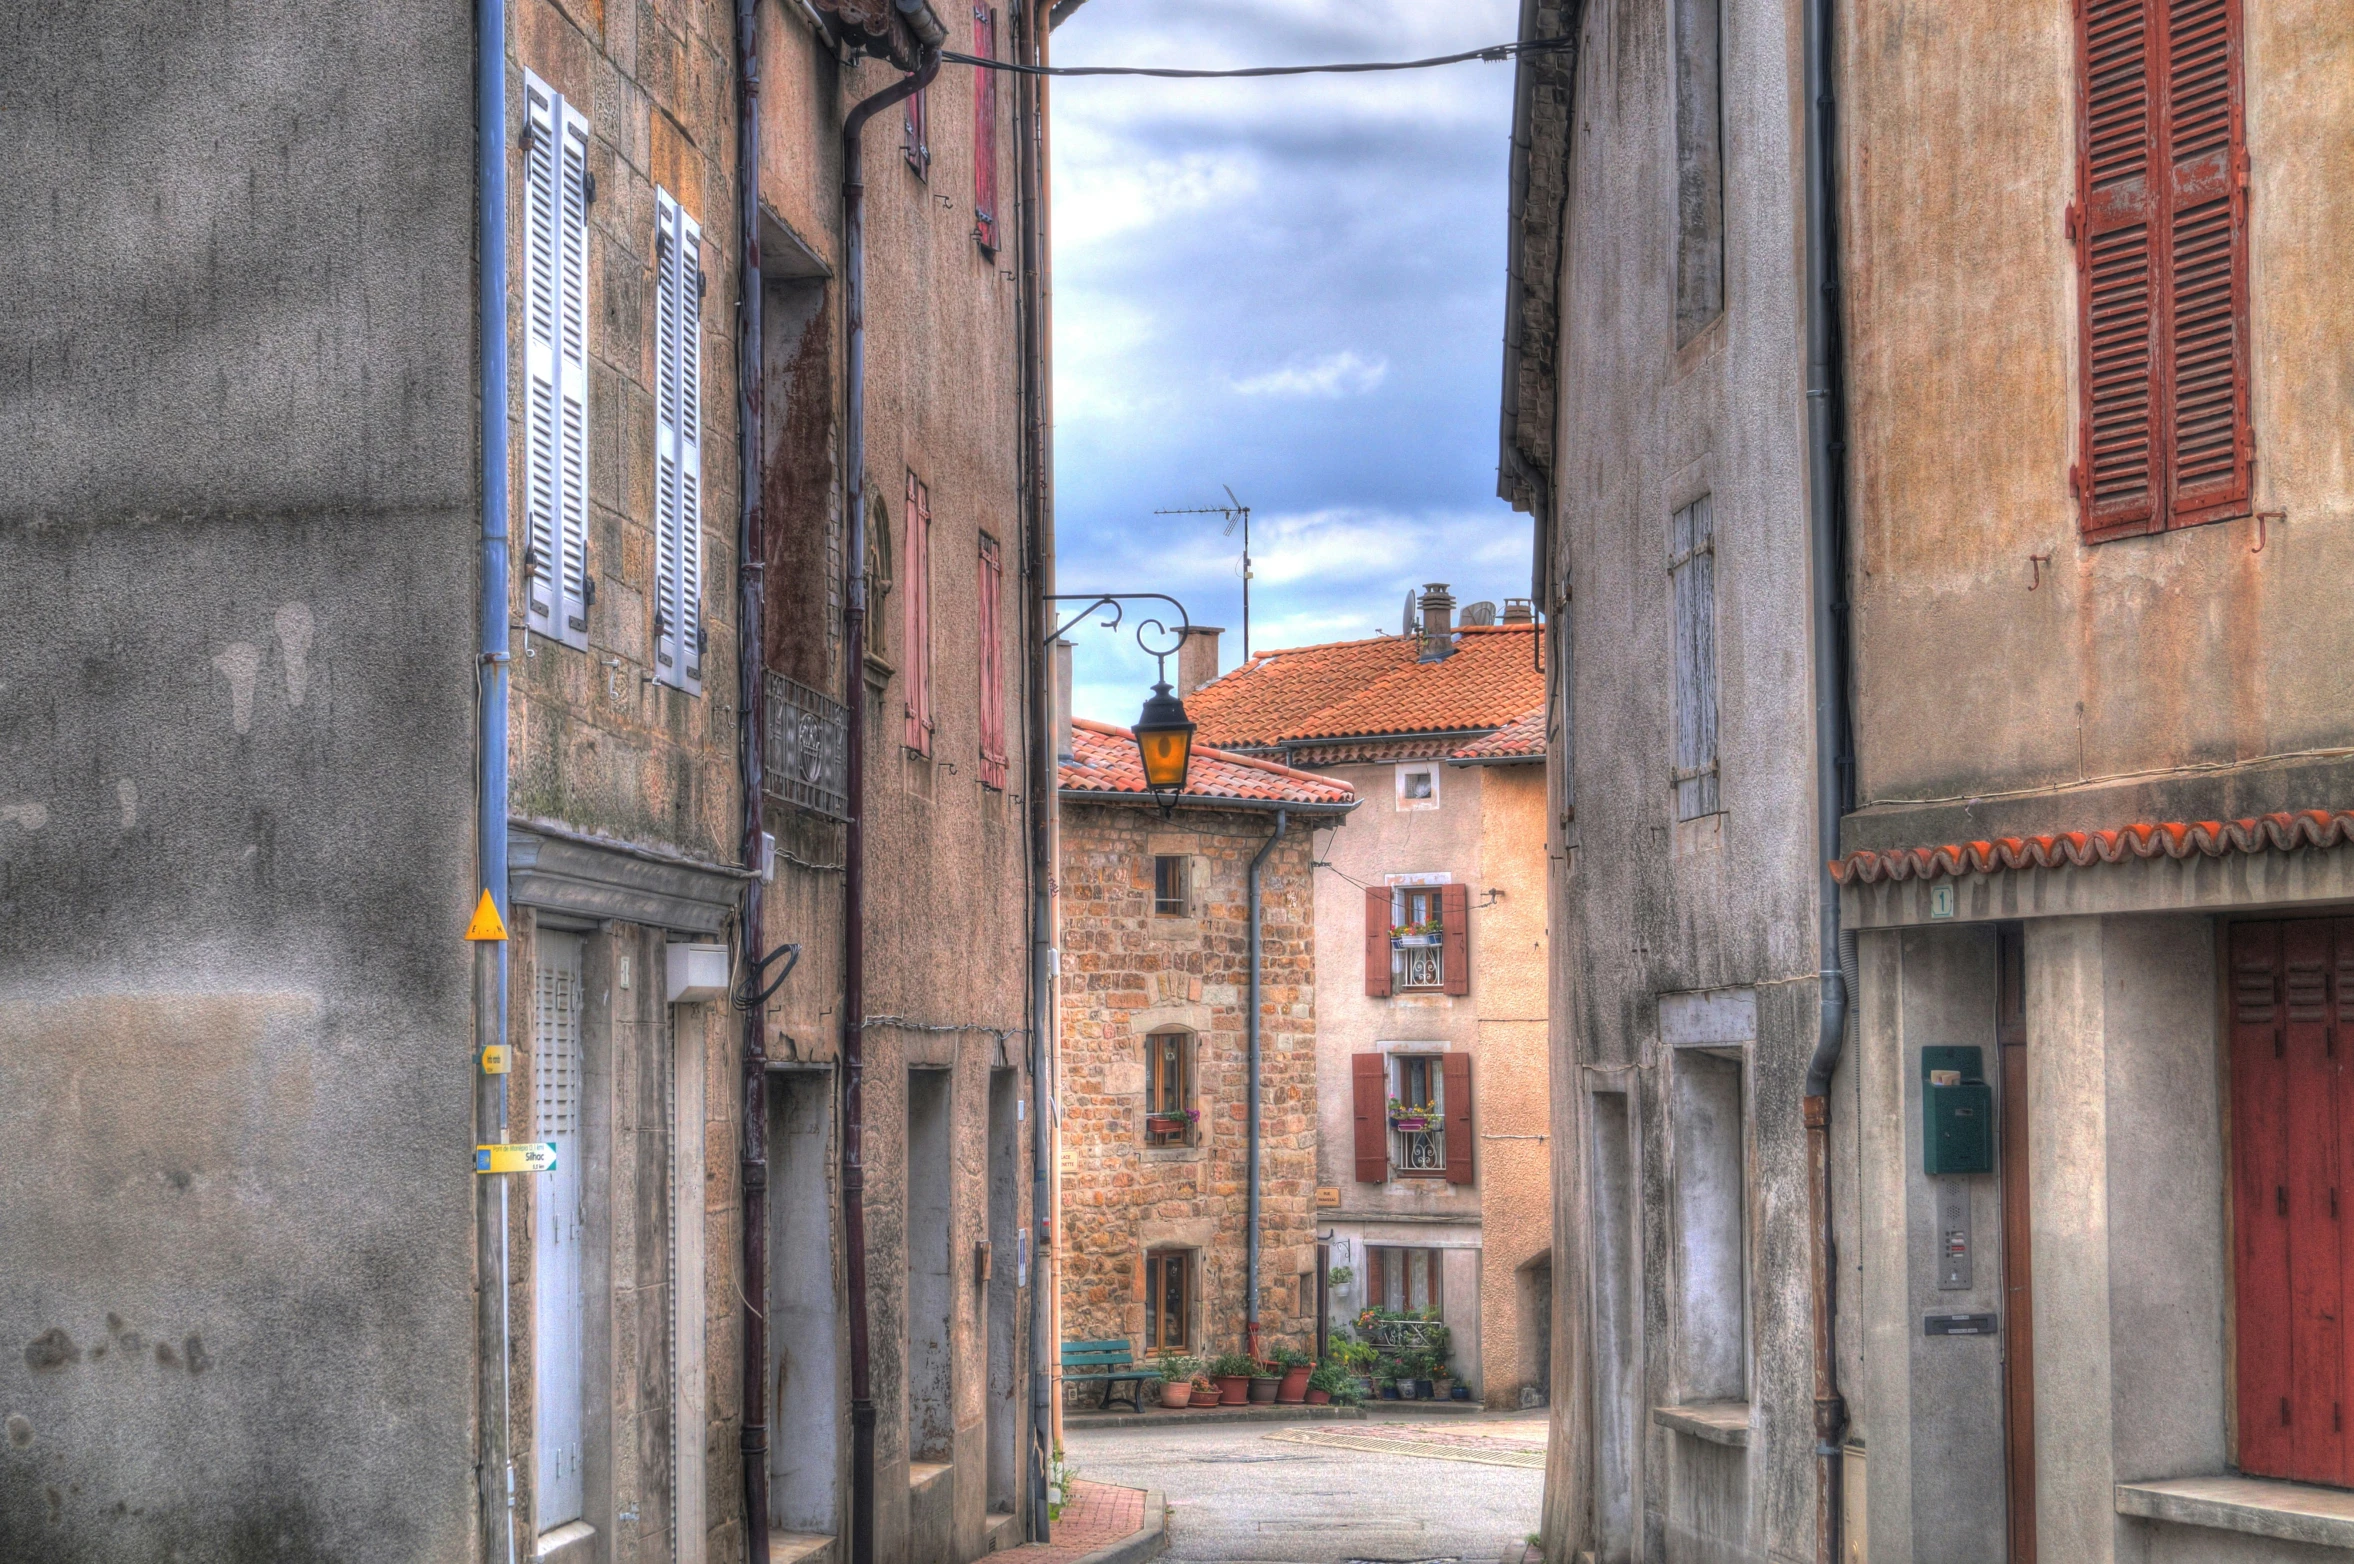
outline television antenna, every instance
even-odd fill
[[[1241,576],[1242,580],[1242,657],[1246,663],[1250,656],[1250,583],[1252,576],[1250,549],[1250,523],[1251,507],[1242,503],[1229,485],[1223,485],[1230,504],[1198,507],[1156,509],[1153,513],[1161,515],[1188,514],[1219,514],[1227,519],[1221,536],[1232,536],[1239,524],[1242,534]]]

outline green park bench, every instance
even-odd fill
[[[1064,1342],[1061,1348],[1062,1377],[1066,1383],[1104,1382],[1104,1388],[1100,1408],[1108,1410],[1116,1399],[1124,1399],[1133,1409],[1141,1412],[1142,1385],[1148,1380],[1157,1382],[1161,1377],[1157,1369],[1136,1364],[1128,1339]],[[1116,1388],[1124,1382],[1131,1388],[1122,1396]]]

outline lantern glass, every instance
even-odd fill
[[[1181,699],[1171,694],[1168,684],[1157,683],[1147,700],[1133,730],[1148,788],[1157,794],[1181,793],[1187,781],[1191,742],[1196,727],[1185,712]]]

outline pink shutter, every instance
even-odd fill
[[[1449,1052],[1442,1056],[1442,1084],[1444,1127],[1445,1175],[1447,1183],[1468,1185],[1474,1182],[1473,1103],[1471,1084],[1471,1062],[1467,1053]]]
[[[997,221],[997,122],[998,116],[997,71],[979,68],[974,70],[975,92],[974,179],[975,239],[983,250],[993,254],[998,246]],[[996,59],[996,13],[985,6],[974,6],[974,54],[981,59]]]
[[[1442,915],[1443,990],[1447,995],[1468,995],[1471,975],[1468,953],[1468,887],[1456,884],[1440,886]]]
[[[1354,1173],[1357,1182],[1384,1183],[1388,1174],[1386,1057],[1378,1053],[1352,1054],[1352,1082],[1354,1130]]]
[[[930,532],[931,526],[927,487],[910,472],[908,480],[904,566],[906,624],[904,686],[906,747],[929,757],[933,730],[932,687]]]
[[[1003,667],[1002,608],[1002,557],[999,542],[985,534],[980,539],[977,611],[980,641],[980,711],[979,718],[981,779],[986,786],[1003,790],[1007,780]]]
[[[1391,894],[1386,888],[1368,888],[1365,892],[1365,992],[1372,997],[1388,997],[1391,992],[1392,969],[1390,935]]]

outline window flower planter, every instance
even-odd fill
[[[1393,936],[1391,943],[1394,949],[1412,949],[1437,948],[1442,944],[1443,935],[1436,933],[1416,933]]]
[[[1390,1120],[1390,1127],[1398,1131],[1418,1133],[1429,1131],[1432,1122],[1429,1117],[1422,1115],[1393,1115]]]
[[[1182,1115],[1147,1115],[1146,1126],[1148,1133],[1159,1135],[1182,1134],[1190,1128],[1190,1121]]]

